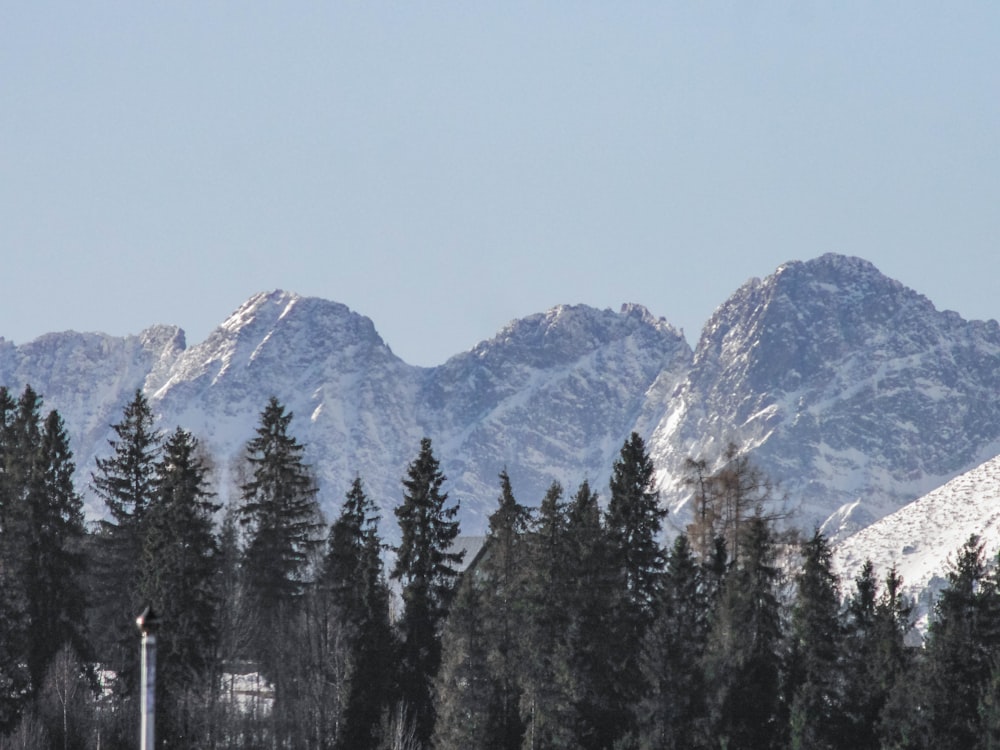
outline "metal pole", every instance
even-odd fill
[[[147,607],[136,621],[142,635],[141,657],[140,736],[140,750],[155,750],[155,693],[156,671],[156,633],[159,621],[151,608]]]

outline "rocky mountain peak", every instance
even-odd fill
[[[665,464],[682,458],[677,446],[686,446],[688,452],[715,455],[729,439],[752,449],[769,474],[780,481],[797,508],[797,524],[807,527],[826,522],[829,533],[846,533],[899,507],[991,454],[1000,433],[1000,413],[993,395],[1000,384],[1000,337],[995,326],[965,321],[954,313],[937,311],[925,297],[886,277],[865,260],[829,254],[811,261],[787,263],[766,279],[749,281],[715,312],[699,341],[692,370],[658,440]]]

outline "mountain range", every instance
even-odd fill
[[[66,420],[78,466],[78,482],[93,517],[103,510],[88,488],[95,457],[107,454],[110,429],[138,387],[147,394],[161,428],[185,427],[200,439],[215,467],[216,489],[225,501],[241,482],[243,450],[270,395],[295,414],[291,426],[318,478],[324,510],[331,517],[356,474],[383,509],[387,537],[393,537],[392,509],[401,500],[401,479],[423,436],[431,437],[452,498],[460,502],[463,534],[482,533],[499,491],[497,476],[506,467],[519,501],[535,506],[554,479],[570,494],[584,478],[603,492],[618,449],[633,430],[646,438],[675,529],[684,525],[687,497],[682,472],[685,457],[717,459],[730,441],[751,451],[754,461],[777,483],[793,524],[808,530],[819,525],[837,541],[892,517],[905,506],[1000,454],[1000,326],[994,321],[966,321],[956,312],[940,311],[924,296],[885,276],[866,260],[828,254],[812,260],[786,263],[764,279],[750,279],[716,309],[693,350],[678,330],[640,305],[626,304],[618,311],[564,305],[512,322],[493,337],[431,369],[413,366],[395,356],[370,320],[338,303],[277,290],[249,298],[202,342],[189,347],[180,328],[163,325],[126,337],[77,332],[51,333],[19,346],[0,338],[0,382],[16,392],[29,382]],[[968,504],[960,511],[974,526],[981,511]],[[899,550],[920,542],[893,538]]]

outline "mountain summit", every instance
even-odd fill
[[[718,459],[731,441],[753,452],[754,461],[779,484],[795,512],[790,522],[807,529],[822,524],[835,537],[865,526],[1000,452],[1000,326],[937,310],[930,301],[857,258],[828,254],[811,261],[786,263],[765,279],[750,279],[715,311],[693,352],[677,329],[637,304],[616,311],[567,304],[511,322],[495,336],[431,369],[409,365],[394,355],[369,319],[335,302],[278,291],[253,295],[202,342],[189,348],[180,329],[159,325],[129,338],[77,333],[50,334],[18,347],[0,340],[0,381],[15,391],[29,382],[68,423],[84,496],[95,456],[106,454],[109,429],[137,387],[145,389],[162,428],[184,427],[197,435],[213,458],[222,500],[239,487],[242,451],[268,398],[275,395],[295,416],[292,425],[320,482],[322,502],[328,513],[337,508],[352,479],[359,474],[387,517],[401,498],[400,480],[424,436],[432,437],[453,498],[461,501],[464,533],[480,532],[497,499],[497,473],[506,468],[519,501],[536,505],[553,479],[571,491],[584,479],[603,492],[616,453],[633,429],[649,440],[664,501],[672,507],[674,528],[683,527],[685,510],[684,458]]]
[[[676,487],[679,460],[686,455],[716,456],[728,440],[753,449],[755,459],[770,476],[779,479],[803,528],[822,523],[833,536],[864,526],[1000,451],[1000,406],[994,397],[1000,387],[1000,326],[995,322],[967,322],[955,313],[938,311],[928,299],[881,274],[872,264],[857,258],[826,254],[812,261],[786,263],[768,278],[750,280],[717,310],[705,327],[694,356],[691,372],[656,432],[653,447],[659,466],[667,468],[665,488]]]

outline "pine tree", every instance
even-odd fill
[[[374,503],[365,493],[360,478],[356,478],[347,494],[339,516],[331,528],[323,576],[323,586],[330,598],[343,654],[335,660],[345,665],[344,706],[335,747],[344,750],[374,750],[380,743],[379,731],[383,714],[389,709],[392,688],[390,670],[395,648],[389,615],[389,591],[384,578],[381,558],[382,542],[379,533],[380,516]]]
[[[609,675],[618,675],[620,668],[619,645],[615,639],[616,625],[614,619],[621,595],[619,570],[613,567],[609,542],[601,517],[597,494],[592,491],[588,482],[584,481],[572,499],[567,510],[567,555],[576,567],[576,574],[568,590],[569,629],[566,636],[570,652],[569,679],[574,699],[575,714],[580,723],[573,728],[576,746],[585,750],[601,750],[612,746],[621,733],[621,707],[615,687],[617,683],[609,680]]]
[[[32,684],[26,658],[29,648],[31,623],[29,611],[30,593],[26,586],[24,571],[29,523],[27,495],[33,452],[37,444],[37,421],[38,397],[29,387],[17,403],[5,388],[0,388],[0,503],[0,733],[9,732],[16,726]]]
[[[987,575],[982,543],[974,534],[961,548],[951,570],[947,573],[947,585],[937,600],[928,635],[927,647],[912,679],[894,693],[889,710],[896,721],[886,724],[886,746],[893,747],[938,748],[943,750],[974,747],[981,733],[981,708],[993,669],[993,660],[1000,642],[1000,618],[998,614],[998,594],[995,580]]]
[[[178,427],[163,444],[162,459],[158,462],[154,497],[146,509],[143,555],[140,576],[141,595],[165,622],[158,644],[161,666],[158,676],[163,710],[158,735],[173,743],[191,744],[199,738],[192,736],[196,710],[204,702],[204,687],[215,673],[214,664],[218,641],[218,547],[214,532],[213,516],[220,507],[207,487],[207,469],[198,452],[198,441],[189,433]]]
[[[435,679],[435,698],[437,713],[432,746],[436,750],[465,750],[470,747],[479,750],[502,750],[510,745],[506,744],[500,681],[489,663],[490,640],[488,618],[483,602],[488,593],[488,583],[478,580],[477,571],[470,569],[462,577],[445,625],[442,638],[443,655],[441,667]]]
[[[783,639],[780,604],[777,593],[780,580],[780,571],[774,562],[775,553],[772,530],[764,517],[756,514],[747,521],[741,557],[726,577],[711,632],[705,658],[708,699],[707,741],[712,746],[766,750],[779,747],[783,740],[781,708],[781,686]]]
[[[840,599],[837,580],[832,571],[830,547],[824,535],[818,530],[802,546],[802,566],[796,577],[796,597],[792,611],[791,634],[791,653],[789,671],[789,691],[791,695],[791,746],[795,748],[823,750],[839,747],[846,728],[844,713],[844,681],[842,671],[842,635],[840,619]]]
[[[305,448],[288,431],[292,416],[273,396],[261,414],[255,437],[248,442],[246,454],[252,477],[242,488],[242,502],[238,512],[247,537],[243,566],[249,609],[256,628],[251,650],[275,689],[275,709],[272,715],[275,735],[282,741],[287,741],[297,729],[292,719],[297,698],[295,680],[289,667],[302,613],[301,607],[311,555],[321,544],[322,517],[316,500],[317,488],[309,469],[301,459]]]
[[[524,592],[525,623],[519,651],[522,655],[522,713],[526,723],[522,746],[523,750],[574,750],[577,746],[574,729],[582,723],[576,712],[571,674],[571,651],[566,637],[571,621],[571,588],[576,580],[577,564],[568,552],[570,544],[566,504],[562,499],[563,488],[554,481],[543,499],[529,535],[529,560]]]
[[[619,458],[614,462],[610,486],[610,499],[606,521],[606,527],[614,565],[619,569],[625,594],[621,619],[627,628],[625,645],[629,643],[639,645],[652,619],[660,574],[663,570],[665,556],[659,540],[663,520],[668,512],[659,507],[659,496],[655,488],[654,466],[641,437],[633,432],[621,449]]]
[[[62,647],[69,646],[81,657],[87,657],[89,649],[85,618],[87,604],[83,576],[85,564],[83,545],[85,534],[82,500],[73,484],[74,463],[63,421],[56,411],[50,411],[42,426],[28,493],[27,547],[22,569],[29,602],[30,629],[27,660],[33,686],[40,687],[52,660]]]
[[[391,578],[401,581],[403,610],[399,625],[401,648],[399,675],[401,698],[407,715],[413,720],[417,741],[425,747],[429,743],[435,723],[432,686],[441,663],[441,631],[451,603],[459,573],[457,567],[465,554],[450,551],[459,531],[459,524],[454,519],[458,511],[458,505],[446,507],[447,493],[441,492],[445,478],[433,453],[430,438],[423,438],[418,456],[409,466],[403,482],[405,490],[403,502],[395,511],[401,534],[401,540]]]
[[[111,427],[117,438],[109,440],[111,456],[96,458],[97,471],[92,475],[92,488],[107,507],[110,517],[99,522],[98,553],[92,570],[96,584],[94,596],[93,632],[103,634],[98,646],[100,659],[118,674],[126,691],[134,690],[136,677],[134,618],[149,603],[142,601],[139,570],[145,533],[145,512],[156,491],[156,475],[162,440],[160,433],[154,428],[154,419],[147,398],[137,389],[132,400],[124,409],[122,420]]]
[[[885,590],[880,591],[871,560],[865,562],[855,582],[855,591],[847,602],[843,654],[845,681],[845,726],[842,734],[843,746],[860,750],[875,750],[880,747],[879,728],[883,712],[897,681],[905,672],[909,660],[904,640],[909,624],[910,607],[901,596],[901,581],[894,567],[886,574]]]
[[[699,723],[705,712],[705,689],[701,666],[709,634],[711,601],[706,572],[696,559],[686,534],[680,534],[676,539],[669,555],[657,606],[657,616],[645,639],[642,668],[649,688],[638,704],[638,745],[645,750],[679,750],[696,746]]]
[[[489,666],[498,686],[499,694],[496,747],[502,750],[518,750],[524,730],[520,715],[521,678],[521,659],[518,636],[524,626],[524,594],[527,559],[526,538],[531,519],[531,511],[517,502],[513,494],[508,474],[505,469],[500,475],[501,489],[498,506],[490,517],[488,533],[476,572],[486,586],[485,608],[489,645]]]

